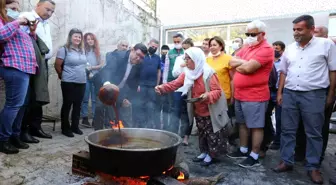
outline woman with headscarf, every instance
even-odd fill
[[[227,139],[225,135],[225,127],[227,124],[229,119],[227,113],[227,104],[225,96],[221,89],[217,76],[214,71],[206,62],[205,56],[203,51],[196,47],[190,47],[185,53],[186,70],[175,80],[165,84],[155,87],[155,91],[159,94],[172,92],[181,87],[182,95],[187,95],[189,99],[196,98],[196,101],[188,104],[188,113],[189,121],[192,122],[194,117],[195,117],[198,130],[199,130],[199,146],[201,154],[193,159],[194,162],[201,162],[201,166],[208,166],[213,163],[219,154],[227,151]]]

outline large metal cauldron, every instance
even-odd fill
[[[109,174],[116,176],[126,176],[130,177],[151,176],[160,175],[174,165],[178,147],[182,141],[181,137],[176,134],[169,132],[160,130],[137,128],[121,128],[122,142],[122,148],[120,148],[120,135],[118,131],[110,129],[97,131],[90,134],[84,140],[89,144],[90,158],[91,164],[94,170]]]

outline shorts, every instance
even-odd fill
[[[236,122],[240,124],[246,124],[247,128],[264,128],[265,124],[265,114],[267,109],[268,103],[268,101],[260,102],[247,102],[243,101],[235,100],[235,110]]]

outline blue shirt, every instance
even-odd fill
[[[153,87],[157,85],[158,70],[162,69],[161,68],[161,58],[157,55],[155,54],[151,56],[150,55],[146,55],[143,61],[141,70],[140,75],[140,86],[149,86]]]

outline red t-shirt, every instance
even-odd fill
[[[243,74],[236,72],[234,76],[234,95],[235,99],[242,101],[254,102],[267,101],[270,99],[270,95],[268,83],[270,73],[272,69],[274,58],[274,50],[271,45],[268,44],[266,39],[259,44],[255,46],[247,47],[242,48],[236,55],[242,59],[248,61],[253,59],[259,62],[261,66],[255,73],[249,74]]]

